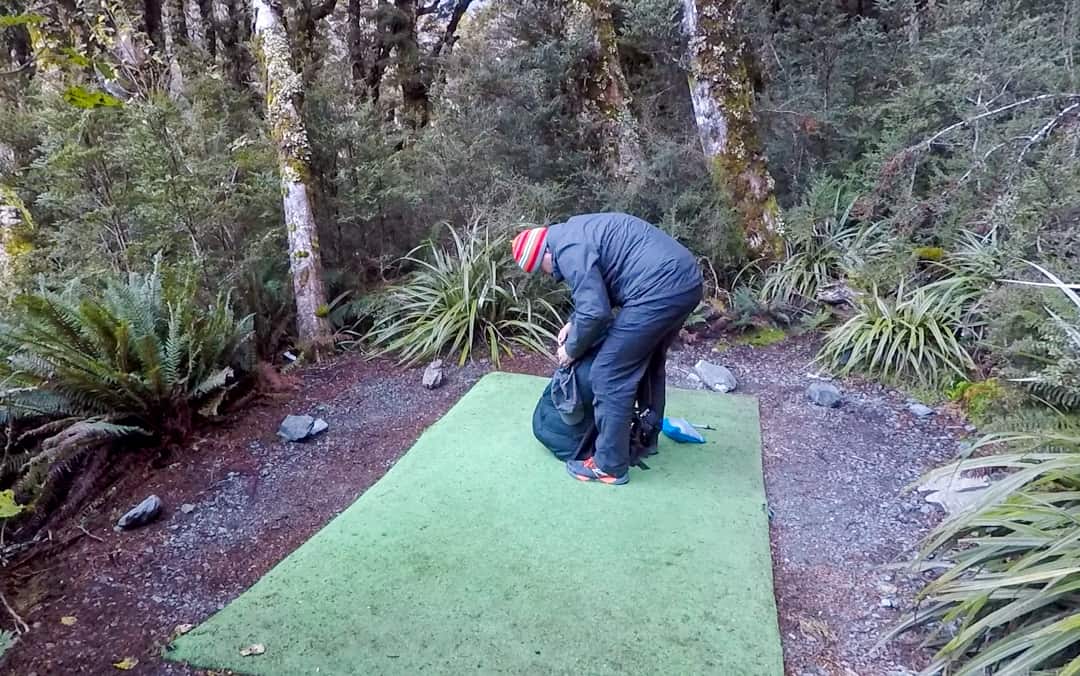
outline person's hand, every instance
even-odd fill
[[[559,346],[564,345],[568,337],[569,333],[571,329],[571,323],[567,322],[564,326],[559,332],[557,342]]]
[[[564,345],[560,345],[557,351],[557,357],[559,365],[564,367],[567,366],[573,362],[573,360],[568,354]]]

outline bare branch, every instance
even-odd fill
[[[87,536],[99,542],[103,543],[106,541],[101,538],[89,532],[84,526],[81,525],[77,527]]]
[[[939,131],[931,137],[908,148],[908,152],[912,152],[924,147],[929,148],[939,139],[955,130],[969,125],[986,118],[1023,106],[1043,101],[1062,99],[1080,99],[1080,93],[1069,93],[1067,94],[1046,94],[1028,98],[991,110],[953,124]]]
[[[432,56],[436,58],[440,55],[444,47],[451,50],[456,40],[456,31],[461,20],[470,5],[472,0],[457,0],[453,8],[450,20],[443,34],[434,46],[432,50]]]
[[[1010,279],[1005,281],[1012,284],[1039,287],[1050,288],[1060,288],[1064,287],[1076,291],[1080,291],[1080,284],[1064,284],[1060,285],[1052,283],[1036,282],[1020,280],[1014,280]]]
[[[312,7],[311,16],[313,21],[318,21],[330,15],[333,11],[336,5],[337,0],[324,0],[324,2],[317,3]]]
[[[15,621],[17,634],[25,634],[29,632],[29,627],[15,611],[9,603],[4,595],[0,591],[0,600],[8,612]]]
[[[1045,139],[1062,120],[1075,110],[1080,109],[1080,102],[1075,102],[1060,112],[1035,134],[1025,146],[1021,153],[1018,161],[1022,161],[1030,149],[1035,145]]]
[[[416,12],[417,17],[436,12],[438,9],[440,4],[439,0],[434,0],[431,4],[427,6],[418,6]]]
[[[28,61],[13,69],[5,71],[0,71],[0,77],[6,76],[10,76],[15,75],[27,69],[31,66],[32,61]]]

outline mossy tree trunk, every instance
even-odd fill
[[[612,15],[611,0],[585,0],[595,30],[597,45],[597,55],[592,78],[587,87],[588,103],[599,123],[603,141],[603,153],[613,174],[617,177],[629,181],[640,175],[644,160],[636,120],[631,111],[632,97],[619,58],[617,39]]]
[[[754,92],[750,74],[750,56],[744,46],[736,24],[740,0],[682,0],[683,28],[688,41],[689,83],[697,126],[705,157],[717,188],[724,192],[741,220],[748,249],[754,256],[768,260],[778,258],[783,252],[782,221],[775,195],[775,183],[770,174],[753,112]]]
[[[428,124],[430,117],[430,96],[432,87],[442,72],[442,56],[451,50],[455,41],[458,27],[472,0],[434,0],[426,5],[415,0],[394,0],[393,14],[384,13],[380,20],[380,38],[392,43],[396,52],[397,72],[402,98],[402,109],[399,117],[404,127],[416,131]],[[436,13],[447,20],[446,27],[433,42],[425,41],[421,46],[419,17]]]
[[[184,24],[187,40],[193,47],[208,52],[212,51],[207,38],[212,34],[212,29],[209,24],[209,17],[208,13],[209,3],[205,0],[182,0],[184,13]]]
[[[337,5],[337,0],[294,0],[283,4],[286,16],[294,64],[306,83],[312,82],[322,64],[323,52],[322,46],[316,46],[319,33],[319,23],[331,15]]]
[[[399,15],[399,24],[396,33],[397,67],[402,99],[401,121],[406,128],[416,131],[426,125],[429,117],[429,87],[424,72],[417,31],[417,11],[416,0],[395,0],[395,7]]]
[[[185,17],[183,0],[165,0],[161,5],[161,40],[167,63],[168,81],[168,90],[173,99],[178,98],[182,95],[184,84],[184,78],[178,56],[178,47],[186,42]]]
[[[397,12],[388,0],[376,0],[373,7],[370,0],[348,0],[349,37],[349,56],[355,94],[358,100],[366,100],[377,104],[382,94],[382,85],[390,58],[390,53],[394,42],[391,38],[392,26]]]
[[[285,223],[288,234],[289,255],[297,314],[297,327],[300,343],[305,352],[316,358],[326,355],[333,347],[317,232],[311,198],[310,146],[298,99],[303,94],[301,77],[292,66],[288,39],[280,16],[267,0],[252,0],[255,17],[255,42],[265,79],[267,116],[278,151],[278,163],[281,180]]]
[[[211,42],[215,59],[223,71],[230,73],[233,83],[238,87],[244,87],[252,70],[252,66],[243,47],[247,36],[248,19],[244,10],[243,0],[211,0],[208,6],[213,38]],[[252,2],[253,8],[260,3]]]
[[[25,205],[13,189],[0,183],[0,310],[9,304],[21,289],[26,270],[26,255],[32,251],[29,234],[33,227],[31,216]]]

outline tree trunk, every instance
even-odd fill
[[[614,175],[622,180],[631,181],[640,174],[644,159],[635,119],[631,111],[631,94],[619,58],[616,34],[611,11],[611,0],[586,0],[596,35],[598,52],[592,79],[588,84],[587,96],[594,114],[599,122],[603,139],[603,153]]]
[[[429,113],[428,82],[422,69],[421,54],[417,36],[417,17],[416,0],[395,0],[395,6],[398,12],[398,30],[396,35],[398,72],[402,97],[402,116],[403,126],[412,130],[418,130],[427,124]]]
[[[20,288],[24,271],[25,256],[32,248],[26,235],[33,226],[29,213],[23,203],[14,190],[7,186],[0,184],[0,310],[9,304],[16,296]]]
[[[768,169],[753,110],[754,92],[750,77],[749,56],[737,32],[736,21],[740,0],[682,0],[683,28],[688,40],[690,72],[689,86],[702,147],[716,186],[728,196],[731,204],[741,218],[746,242],[751,253],[767,260],[778,258],[783,249],[781,216],[774,192],[775,185]]]
[[[289,43],[280,17],[270,5],[270,0],[252,0],[255,16],[255,43],[264,71],[266,94],[267,116],[278,151],[279,172],[281,177],[285,223],[288,234],[289,254],[297,313],[298,337],[303,350],[316,358],[324,357],[333,347],[330,325],[326,317],[328,311],[316,225],[310,197],[310,147],[307,134],[296,99],[302,92],[301,78],[291,65]]]
[[[163,33],[164,13],[166,9],[163,5],[170,0],[143,0],[142,5],[142,27],[150,41],[156,48],[161,49],[164,47],[164,37]]]
[[[349,0],[350,24],[350,58],[354,80],[355,91],[359,99],[377,103],[381,95],[382,84],[389,59],[392,43],[391,34],[396,11],[387,0],[377,0],[375,8],[363,9],[361,0]]]
[[[208,17],[203,11],[204,2],[197,0],[182,0],[184,9],[184,20],[187,42],[198,49],[209,52],[210,48],[208,41]]]
[[[183,94],[184,80],[176,48],[185,41],[183,0],[165,0],[161,6],[161,29],[164,52],[167,61],[168,83],[168,90],[170,95],[173,99],[177,99]]]
[[[367,98],[369,94],[366,84],[366,74],[367,70],[365,56],[377,47],[371,41],[365,39],[365,28],[367,21],[362,0],[348,0],[347,10],[348,20],[347,46],[351,78],[355,92],[363,98]]]
[[[451,51],[457,39],[457,31],[460,23],[472,2],[472,0],[456,0],[451,12],[450,18],[446,28],[442,35],[436,43],[432,51],[432,56],[436,59],[441,56],[444,49],[448,53]]]
[[[248,71],[247,66],[243,57],[241,29],[242,13],[235,0],[211,0],[211,15],[214,35],[215,55],[220,65],[226,72],[230,72],[234,84],[240,88],[244,85],[245,75]]]

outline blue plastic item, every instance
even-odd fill
[[[705,443],[705,439],[691,423],[681,418],[664,418],[662,426],[662,430],[664,434],[673,440],[680,443]]]

